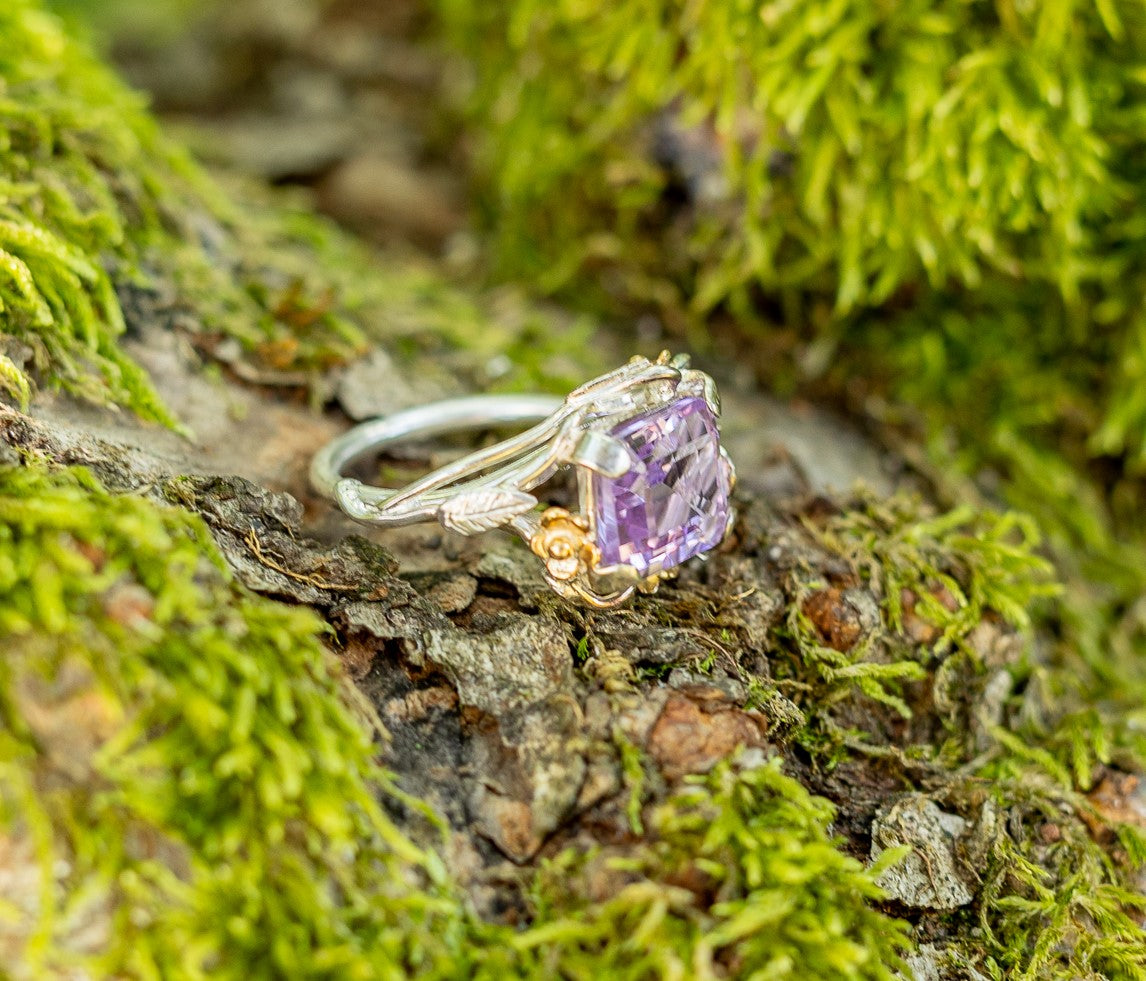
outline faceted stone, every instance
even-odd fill
[[[610,432],[626,446],[633,464],[628,472],[617,478],[593,476],[595,530],[602,566],[628,564],[643,575],[672,567],[717,545],[724,537],[729,517],[729,469],[719,453],[719,437],[715,417],[704,398],[687,397],[619,423]]]

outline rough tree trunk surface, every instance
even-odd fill
[[[725,398],[724,437],[740,471],[738,523],[726,548],[622,611],[590,612],[555,598],[530,553],[509,537],[459,538],[432,526],[381,532],[356,526],[305,487],[309,455],[356,419],[491,383],[562,386],[626,357],[634,343],[512,294],[465,294],[434,267],[366,253],[320,222],[243,187],[224,196],[143,119],[125,129],[56,112],[52,92],[99,107],[124,93],[29,0],[0,16],[18,67],[0,66],[10,97],[50,110],[61,134],[40,146],[9,106],[13,166],[0,175],[0,259],[17,288],[0,319],[0,374],[12,397],[0,425],[0,976],[831,978],[1143,977],[1141,842],[1146,809],[1132,759],[1089,744],[1068,745],[1059,722],[1079,708],[1035,617],[1057,592],[1031,520],[927,497],[935,489],[915,451],[891,452],[833,414],[764,397],[727,364],[711,360]],[[267,178],[307,180],[333,215],[386,220],[387,237],[437,244],[459,227],[458,189],[444,166],[421,179],[412,108],[392,91],[432,87],[436,72],[382,13],[372,49],[336,45],[346,11],[323,20],[303,3],[275,36],[258,37],[237,20],[211,50],[220,63],[258,43],[299,99],[268,111],[256,94],[217,126],[228,158]],[[231,84],[200,72],[193,37],[181,60],[128,59],[163,101],[210,113]],[[123,227],[102,239],[57,207],[56,185],[83,211],[108,205]],[[384,474],[409,474],[442,458],[429,446],[381,463]],[[313,103],[335,80],[357,93],[341,115]],[[71,92],[45,65],[59,55],[94,83]],[[115,168],[121,150],[159,175],[143,188]],[[177,420],[186,434],[142,418]]]

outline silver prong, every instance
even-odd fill
[[[705,372],[694,369],[684,369],[681,374],[681,380],[677,387],[677,393],[681,395],[690,395],[704,398],[714,416],[719,417],[721,413],[721,404],[715,381]]]
[[[705,373],[703,387],[704,397],[714,415],[719,418],[721,414],[721,403],[715,381]]]
[[[628,472],[632,465],[632,458],[624,443],[612,436],[596,430],[588,430],[582,436],[571,454],[570,461],[594,472],[610,478],[618,478]]]
[[[730,491],[734,490],[736,486],[737,478],[736,468],[730,456],[725,448],[722,445],[719,449],[719,455],[727,470]]]

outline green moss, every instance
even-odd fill
[[[833,717],[852,718],[858,705],[878,721],[877,702],[907,721],[914,715],[904,693],[927,688],[959,678],[956,686],[982,680],[1001,664],[987,664],[973,643],[985,620],[997,618],[1018,632],[1020,646],[1032,644],[1032,615],[1041,604],[1060,593],[1050,562],[1038,554],[1039,538],[1034,522],[1021,516],[962,507],[939,515],[914,496],[900,494],[883,500],[865,492],[851,498],[846,509],[822,521],[804,521],[804,529],[818,546],[845,560],[855,579],[878,602],[878,623],[857,630],[854,644],[831,644],[809,614],[809,601],[828,586],[812,572],[797,569],[786,579],[784,619],[772,665],[777,682],[810,715],[812,728],[799,736],[818,758],[835,754],[828,747],[847,735]],[[922,698],[927,714],[937,714],[936,706],[930,698]],[[957,762],[966,762],[972,751],[967,746],[959,750]],[[938,752],[938,747],[920,746],[918,752]],[[952,736],[961,728],[952,714]],[[1007,667],[1019,669],[1017,653]]]
[[[777,760],[742,771],[727,763],[676,794],[651,816],[652,845],[625,856],[564,854],[544,869],[534,895],[540,923],[514,941],[519,950],[532,952],[539,977],[679,978],[750,977],[830,979],[894,978],[908,943],[906,925],[877,911],[872,905],[882,895],[874,882],[882,868],[903,856],[889,853],[882,865],[867,869],[843,853],[829,831],[835,808],[782,773]],[[592,887],[593,877],[611,878],[615,896],[589,908],[577,898]]]
[[[89,393],[103,392],[155,418],[164,414],[142,373],[117,351],[116,338],[125,328],[111,279],[101,262],[122,259],[133,253],[127,228],[142,229],[141,236],[160,227],[161,215],[155,197],[159,175],[173,176],[176,162],[168,157],[137,101],[63,35],[56,22],[21,0],[0,12],[0,34],[5,41],[0,63],[0,310],[5,335],[30,345],[39,363],[69,387]],[[3,362],[7,389],[26,401],[29,382],[7,354]]]
[[[449,964],[451,933],[461,914],[456,899],[447,903],[436,861],[412,846],[392,825],[373,795],[388,783],[374,764],[368,731],[344,704],[313,614],[249,597],[229,579],[201,523],[184,512],[105,492],[85,473],[0,468],[0,650],[0,813],[8,839],[32,844],[36,901],[8,914],[0,930],[8,961],[40,977],[78,969],[99,977],[389,976],[412,963]]]
[[[1146,36],[1146,16],[1139,5],[1121,0],[1091,6],[1060,0],[1029,7],[922,0],[904,4],[830,3],[756,5],[714,0],[691,4],[627,0],[603,10],[576,0],[483,5],[436,0],[451,38],[474,60],[474,111],[480,117],[478,165],[497,215],[498,255],[506,267],[555,285],[597,263],[619,272],[627,296],[665,297],[703,311],[723,302],[752,309],[757,288],[811,320],[819,303],[837,316],[883,303],[906,287],[955,283],[974,289],[992,275],[1040,281],[1069,303],[1115,274],[1110,245],[1122,241],[1142,146],[1133,103],[1144,81],[1136,69]]]
[[[1141,519],[1146,495],[1135,442],[1141,429],[1132,420],[1138,398],[1118,379],[1136,363],[1131,349],[1139,344],[1137,314],[1123,325],[1097,323],[1098,304],[1122,303],[1112,296],[1096,296],[1090,310],[1073,312],[1025,290],[982,294],[975,300],[938,296],[918,310],[859,327],[856,346],[846,348],[854,369],[868,373],[914,409],[890,409],[888,421],[924,432],[936,487],[948,501],[977,495],[968,473],[1032,516],[1044,534],[1065,588],[1062,602],[1050,609],[1059,670],[1055,694],[1078,707],[1102,705],[1091,739],[1112,742],[1146,760],[1146,749],[1131,723],[1146,694],[1146,680],[1141,669],[1146,646],[1137,600],[1146,587],[1146,528]],[[1100,445],[1115,418],[1123,434],[1116,442]]]
[[[1012,826],[1023,830],[1021,836],[999,836],[987,868],[980,900],[980,919],[986,941],[982,967],[995,977],[1065,981],[1090,976],[1118,981],[1146,978],[1146,948],[1140,924],[1146,909],[1146,898],[1125,861],[1117,863],[1096,844],[1088,827],[1072,815],[1084,808],[1085,803],[1038,786],[1028,773],[1025,779],[1005,787],[1000,795]],[[1134,863],[1143,858],[1139,845]]]
[[[925,788],[948,808],[962,814],[974,828],[969,844],[988,857],[967,859],[981,877],[973,908],[983,939],[967,940],[968,923],[955,928],[959,964],[972,964],[990,976],[1050,979],[1146,977],[1146,947],[1137,921],[1146,905],[1139,876],[1146,853],[1141,829],[1101,813],[1086,796],[1103,764],[1110,764],[1117,750],[1108,721],[1087,703],[1070,670],[1039,648],[1034,625],[1060,593],[1032,519],[962,507],[938,515],[915,498],[901,494],[885,500],[861,493],[837,513],[803,521],[803,532],[818,546],[846,560],[847,574],[828,562],[843,579],[826,614],[808,601],[832,590],[812,572],[823,560],[785,561],[783,629],[776,633],[769,686],[757,682],[749,696],[755,706],[771,684],[795,701],[808,719],[791,734],[792,751],[822,772],[848,765],[839,779],[843,784],[873,770],[905,792]],[[850,645],[829,644],[821,625],[841,615],[850,588],[875,597],[879,612]],[[1005,699],[987,710],[987,689],[999,676],[1007,680]]]
[[[32,0],[16,0],[0,13],[4,50],[0,63],[0,321],[9,350],[4,364],[8,390],[27,402],[30,371],[15,367],[12,341],[32,352],[22,360],[42,378],[88,397],[127,405],[146,417],[171,422],[144,374],[119,347],[126,325],[117,291],[173,290],[172,307],[192,313],[198,329],[238,336],[276,368],[311,367],[349,354],[361,344],[361,334],[289,264],[294,238],[287,226],[268,227],[268,215],[241,216],[178,148],[163,138],[138,97],[129,91]]]

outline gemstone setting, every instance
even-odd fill
[[[594,473],[592,480],[594,530],[602,567],[629,567],[644,578],[674,567],[718,545],[726,533],[730,516],[730,467],[721,452],[715,415],[704,398],[689,396],[617,423],[609,433],[624,445],[632,463],[626,474],[613,478]]]

